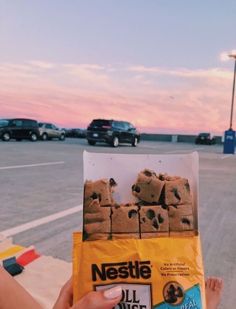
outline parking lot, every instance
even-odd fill
[[[82,155],[84,150],[94,152],[102,152],[152,154],[168,154],[187,153],[198,150],[200,161],[199,223],[206,274],[224,277],[225,287],[222,308],[234,308],[236,299],[235,295],[236,283],[236,271],[234,266],[236,254],[236,234],[234,228],[236,220],[235,208],[236,192],[236,155],[223,155],[221,145],[214,145],[208,146],[183,143],[151,142],[142,141],[136,148],[124,145],[114,148],[105,145],[89,146],[85,139],[76,139],[68,138],[64,141],[31,142],[27,141],[17,142],[13,141],[7,142],[0,142],[0,192],[1,199],[0,216],[0,234],[13,237],[14,242],[25,246],[34,245],[39,252],[45,255],[50,255],[67,261],[71,261],[72,244],[71,240],[72,232],[76,230],[81,230],[82,218],[83,168]]]

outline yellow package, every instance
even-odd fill
[[[129,155],[84,153],[84,183],[86,184],[84,192],[84,209],[83,242],[81,233],[74,233],[73,264],[73,279],[74,301],[78,300],[90,291],[107,289],[117,285],[122,286],[122,300],[114,309],[169,309],[206,309],[205,302],[204,277],[200,239],[198,232],[198,157],[196,153],[180,155]],[[145,179],[153,176],[155,180],[154,185],[161,190],[150,191],[150,196],[141,196],[142,190],[146,188]],[[106,179],[112,179],[112,186],[115,182],[117,188],[113,193]],[[137,200],[146,199],[150,206],[137,204]],[[160,173],[158,180],[155,172]],[[191,189],[191,203],[189,191]]]
[[[74,240],[73,259],[74,301],[76,301],[88,292],[94,290],[107,289],[117,284],[122,286],[122,299],[120,304],[116,306],[116,309],[149,309],[153,308],[164,309],[170,308],[181,309],[205,309],[205,301],[204,278],[199,236],[178,238],[129,239],[109,241],[98,241],[82,242],[80,233],[74,233]]]

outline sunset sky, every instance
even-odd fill
[[[164,133],[196,133],[204,131],[220,134],[229,127],[234,61],[227,61],[227,54],[236,51],[236,0],[231,0],[117,0],[0,0],[0,118],[25,117],[52,122],[62,127],[78,127],[85,128],[93,118],[110,118],[131,121],[141,132]],[[236,129],[236,114],[232,125]]]

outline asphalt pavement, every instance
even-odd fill
[[[235,308],[236,298],[236,271],[235,267],[236,255],[236,233],[234,229],[236,221],[236,155],[224,155],[222,146],[218,145],[207,146],[184,143],[152,142],[141,142],[136,148],[125,144],[115,149],[105,145],[89,146],[85,139],[75,139],[69,138],[64,141],[41,141],[35,142],[25,141],[17,142],[13,141],[0,143],[0,234],[3,233],[7,236],[12,236],[15,243],[25,246],[34,245],[41,254],[53,256],[71,262],[72,240],[72,231],[81,230],[82,218],[83,168],[82,155],[84,150],[95,152],[138,154],[162,154],[187,153],[198,151],[200,160],[199,217],[199,227],[201,235],[204,262],[206,275],[211,275],[223,277],[225,285],[222,308]]]

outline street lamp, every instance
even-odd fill
[[[236,56],[235,52],[234,54],[227,55],[235,60],[234,69],[233,87],[232,92],[231,110],[230,115],[230,125],[229,130],[225,131],[224,140],[224,147],[223,152],[226,154],[234,154],[235,152],[235,132],[232,127],[233,120],[233,116],[234,98],[235,87],[236,69]]]
[[[235,60],[234,69],[233,87],[232,92],[232,99],[231,106],[230,121],[230,128],[228,129],[232,130],[233,115],[234,101],[235,84],[236,70],[236,54],[230,54],[229,57],[234,59]]]

